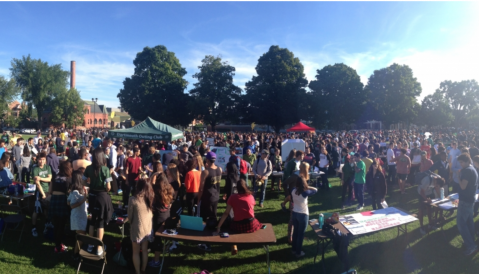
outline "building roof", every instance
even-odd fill
[[[20,102],[19,102],[16,100],[8,104],[8,108],[11,110],[21,110],[22,108]]]
[[[90,112],[93,113],[103,113],[107,114],[106,109],[107,108],[103,105],[100,105],[91,101],[85,100],[83,100],[85,104],[90,106]]]

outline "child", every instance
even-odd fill
[[[72,208],[71,215],[71,230],[75,230],[79,234],[85,234],[87,225],[87,209],[85,201],[87,201],[87,196],[88,192],[85,186],[84,187],[82,181],[83,173],[80,171],[74,171],[72,175],[72,182],[70,188],[70,192],[69,196],[67,200],[68,205]],[[74,254],[76,254],[79,252],[78,245],[75,245]]]
[[[434,194],[436,199],[440,199],[441,198],[440,189],[443,188],[444,188],[444,197],[447,197],[448,195],[448,189],[445,184],[445,180],[442,178],[436,178],[434,181],[434,188],[433,192]],[[439,208],[434,208],[434,218],[436,221],[437,222],[439,220],[438,217],[437,218],[439,212],[440,217],[439,218],[442,219],[443,219],[443,210]]]

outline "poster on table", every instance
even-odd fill
[[[400,210],[393,207],[387,207],[389,208],[372,211],[368,211],[355,214],[340,216],[340,222],[350,231],[352,235],[359,235],[369,233],[394,227],[404,224],[412,222],[419,220],[418,219]]]
[[[229,149],[230,148],[225,147],[221,147],[211,146],[210,149],[210,151],[214,152],[216,155],[216,159],[215,163],[217,167],[218,166],[222,168],[222,171],[226,171],[226,165],[228,162],[230,156]]]

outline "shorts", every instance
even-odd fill
[[[45,199],[42,199],[40,191],[37,190],[35,193],[36,200],[35,202],[34,213],[44,213],[44,211],[49,209],[51,195],[49,193],[45,193],[46,197]]]
[[[397,177],[397,178],[404,181],[407,180],[408,174],[399,174],[398,172]]]
[[[105,228],[105,227],[111,219],[113,214],[113,206],[110,197],[107,192],[90,192],[88,199],[89,204],[88,207],[88,212],[92,214],[90,222],[90,225],[92,225],[96,228]]]

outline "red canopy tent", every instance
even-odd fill
[[[299,122],[289,129],[287,129],[287,132],[315,132],[315,128],[310,127],[301,122]]]

